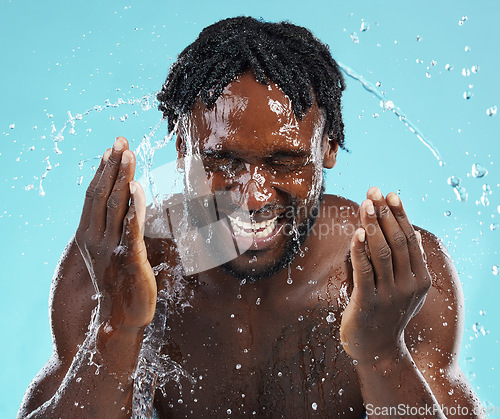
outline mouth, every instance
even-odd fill
[[[263,221],[258,223],[256,222],[250,222],[244,221],[239,217],[235,218],[228,215],[233,231],[236,236],[247,237],[266,238],[270,236],[275,229],[278,223],[279,216],[277,216],[272,219]]]
[[[252,248],[255,250],[260,250],[269,247],[274,244],[280,234],[281,231],[284,224],[284,217],[278,215],[271,219],[258,222],[251,220],[243,221],[241,217],[234,217],[227,215],[230,222],[233,235],[241,250]]]

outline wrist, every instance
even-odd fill
[[[121,375],[133,375],[137,366],[138,358],[142,343],[143,338],[144,328],[130,327],[122,325],[118,327],[113,327],[111,321],[107,320],[105,321],[96,322],[95,337],[95,352],[94,357],[97,361],[96,364],[100,365],[111,372]]]
[[[388,375],[406,360],[411,357],[411,356],[404,342],[396,346],[388,347],[374,355],[356,361],[356,369],[363,372],[370,371],[376,373],[382,373],[383,376]]]

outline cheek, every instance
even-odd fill
[[[313,167],[307,167],[302,170],[286,175],[277,175],[273,183],[275,188],[288,194],[295,198],[306,201],[311,197],[313,191],[317,189],[315,185],[321,182],[321,178],[318,179],[317,172]]]

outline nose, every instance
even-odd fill
[[[239,178],[236,182],[236,188],[234,188],[234,192],[233,201],[241,208],[249,212],[257,212],[266,206],[274,202],[276,198],[276,192],[272,185],[269,173],[259,167],[259,166],[247,164],[247,170]]]

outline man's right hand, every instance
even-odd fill
[[[157,292],[155,277],[147,256],[143,233],[145,214],[145,196],[140,184],[133,179],[135,171],[135,157],[133,152],[128,149],[128,142],[124,137],[117,137],[112,149],[107,150],[93,179],[88,187],[80,223],[76,235],[76,242],[83,258],[95,287],[98,291],[99,304],[98,321],[107,330],[131,332],[135,330],[139,332],[151,322],[155,311]]]

